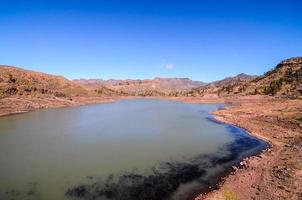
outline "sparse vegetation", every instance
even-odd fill
[[[251,80],[251,82],[255,83],[265,78],[263,77],[265,76],[260,76],[258,77],[254,78],[256,79]]]
[[[246,90],[246,86],[242,85],[244,86],[240,86],[239,89],[239,93],[245,92]]]
[[[34,85],[32,82],[28,81],[27,81],[23,84],[25,85],[25,89],[31,90]]]
[[[225,190],[223,194],[224,200],[239,200],[234,192],[233,192],[229,190]]]
[[[219,94],[223,92],[224,91],[226,91],[228,95],[229,94],[232,92],[233,92],[233,85],[228,85],[226,86],[221,86],[223,87],[219,90],[218,91]]]
[[[254,95],[260,94],[260,93],[257,88],[255,88],[254,93]]]
[[[264,93],[267,95],[269,94],[274,95],[281,89],[282,83],[282,79],[280,79],[276,81],[272,81],[269,86],[264,89]]]
[[[0,90],[0,99],[5,97],[5,92],[1,87]]]
[[[10,72],[8,75],[8,79],[9,83],[15,83],[16,81],[16,80]]]

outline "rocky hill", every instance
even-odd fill
[[[213,82],[204,86],[197,88],[185,93],[180,94],[186,96],[208,96],[215,97],[239,95],[270,95],[274,96],[296,98],[302,96],[302,57],[295,57],[283,61],[279,64],[273,69],[258,77],[244,74],[240,74],[234,77],[230,77],[222,80]]]
[[[189,94],[189,95],[196,96],[211,96],[215,97],[216,96],[220,96],[228,94],[236,94],[241,92],[243,87],[256,77],[256,76],[244,74],[243,73],[233,77],[228,77],[224,79],[217,81],[215,81],[206,85],[192,90]]]
[[[210,86],[220,87],[228,85],[233,85],[239,83],[243,83],[248,82],[252,80],[258,76],[253,75],[249,75],[242,73],[240,74],[239,74],[233,77],[228,77],[224,79],[212,82],[209,84],[207,85]]]
[[[257,94],[274,95],[288,97],[298,97],[302,95],[302,57],[294,57],[296,58],[291,58],[283,61],[279,64],[273,69],[267,72],[263,75],[251,81],[250,85],[246,89],[245,94]]]
[[[300,97],[302,93],[302,57],[297,57],[284,60],[273,69],[258,77],[244,74],[240,74],[236,76],[227,78],[207,84],[200,82],[191,80],[187,78],[158,78],[142,80],[116,80],[112,79],[108,80],[96,79],[81,79],[71,81],[61,76],[57,76],[23,69],[15,67],[0,65],[0,100],[7,97],[30,98],[61,98],[72,99],[75,97],[83,97],[124,96],[183,96],[218,97],[248,95],[270,95],[294,98]]]
[[[89,90],[81,85],[67,79],[62,76],[49,75],[44,73],[27,70],[15,67],[9,66],[0,65],[0,98],[15,96],[20,97],[18,98],[26,97],[49,98],[47,97],[67,98],[71,99],[73,97],[86,96],[90,96],[111,95],[115,93],[110,90],[104,87],[97,88],[97,90]]]
[[[173,92],[188,91],[192,89],[206,84],[198,81],[193,81],[187,78],[159,78],[157,77],[153,79],[137,80],[126,79],[128,80],[117,80],[111,79],[107,80],[97,79],[84,79],[74,80],[74,82],[81,85],[86,88],[94,90],[101,87],[105,87],[115,92],[120,95],[139,96],[165,96]]]
[[[118,95],[106,87],[101,87],[95,90],[88,89],[80,85],[61,76],[57,76],[23,69],[15,67],[3,65],[0,65],[0,116],[13,113],[18,113],[43,108],[49,108],[84,104],[89,103],[108,102]]]

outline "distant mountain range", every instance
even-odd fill
[[[237,95],[252,95],[256,94],[263,95],[274,95],[295,98],[301,96],[302,92],[302,57],[297,57],[284,60],[273,69],[261,76],[253,76],[245,74],[240,74],[236,76],[226,78],[222,80],[206,83],[198,81],[193,81],[187,78],[158,78],[142,80],[117,80],[87,79],[69,80],[61,76],[56,76],[32,71],[10,66],[0,65],[0,99],[13,96],[19,98],[26,97],[45,98],[43,97],[52,98],[51,97],[71,99],[74,97],[90,97],[94,96],[98,97],[107,96],[182,96],[217,97]]]
[[[119,94],[126,94],[134,96],[167,95],[171,92],[176,91],[188,91],[195,88],[205,85],[205,83],[197,81],[193,81],[188,78],[161,78],[157,77],[153,79],[137,80],[126,79],[128,80],[116,80],[112,79],[108,80],[96,79],[84,79],[74,80],[74,82],[86,88],[91,89],[96,89],[100,87],[106,87],[112,90],[117,92]]]

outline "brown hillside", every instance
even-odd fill
[[[182,94],[188,96],[217,96],[250,95],[269,95],[282,97],[299,98],[302,94],[302,57],[295,57],[283,61],[279,64],[273,69],[267,72],[263,75],[258,77],[241,74],[237,76],[229,78],[224,79],[220,81],[216,81],[204,86],[194,89],[189,92]]]
[[[22,96],[29,96],[27,95],[36,96],[44,96],[67,97],[88,95],[88,91],[81,86],[72,82],[65,78],[61,76],[50,75],[48,74],[26,70],[20,68],[2,65],[0,68],[0,97],[6,97],[15,95]]]
[[[244,87],[248,85],[250,81],[257,77],[257,76],[250,75],[244,74],[243,73],[233,77],[228,77],[224,79],[207,84],[207,85],[196,88],[185,94],[188,96],[210,96],[214,97],[231,95],[238,94],[242,92]]]
[[[302,57],[294,57],[296,58],[291,58],[283,61],[279,64],[273,69],[267,72],[263,75],[251,81],[251,84],[246,92],[249,93],[272,95],[291,97],[298,97],[302,95]]]
[[[187,78],[153,78],[155,79],[137,80],[133,80],[129,79],[125,80],[117,80],[111,79],[106,81],[99,79],[84,79],[74,80],[74,82],[79,84],[83,86],[94,90],[101,87],[105,87],[110,89],[114,91],[120,95],[141,96],[165,96],[172,92],[179,91],[185,91],[204,85],[204,83],[196,81],[193,81]]]

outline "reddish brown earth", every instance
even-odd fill
[[[55,108],[71,106],[79,106],[88,104],[99,103],[106,103],[115,101],[118,98],[114,97],[74,97],[72,101],[68,99],[64,98],[53,97],[45,98],[34,98],[7,97],[9,98],[0,99],[0,116],[2,116],[27,112],[39,109],[51,108]]]
[[[108,89],[103,87],[100,87],[95,90],[90,90],[61,76],[52,75],[19,68],[10,66],[0,65],[0,116],[9,114],[20,113],[43,108],[51,108],[68,106],[81,105],[89,103],[98,103],[111,101],[116,98],[116,94]]]
[[[269,98],[250,99],[246,97],[245,98],[229,99],[223,99],[227,102],[232,102],[232,106],[223,110],[219,110],[214,113],[220,121],[236,125],[245,129],[251,134],[267,141],[271,144],[271,148],[259,155],[251,157],[241,162],[242,168],[237,168],[220,183],[219,189],[206,194],[200,194],[195,200],[218,200],[239,199],[244,200],[248,199],[271,200],[281,199],[302,200],[302,123],[301,119],[302,115],[302,100],[285,100]]]
[[[188,78],[161,78],[157,77],[153,79],[135,80],[127,79],[129,80],[116,80],[112,79],[108,80],[96,79],[83,79],[73,80],[73,82],[78,84],[86,88],[95,90],[100,87],[105,87],[116,93],[120,95],[135,96],[168,96],[172,93],[190,91],[191,89],[199,87],[205,85],[205,83],[198,81],[193,81]]]

